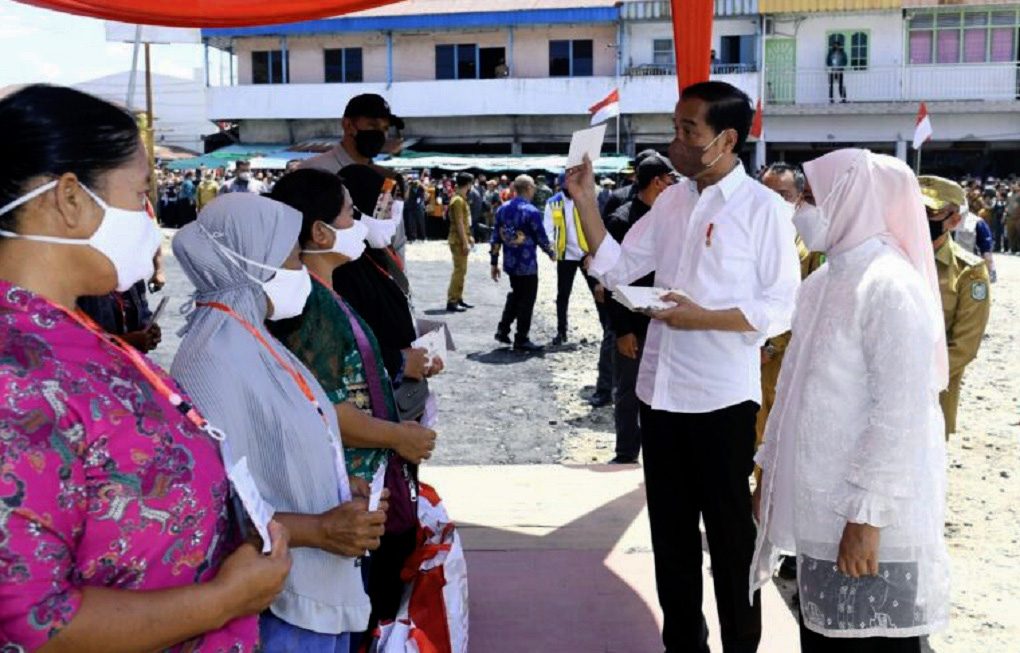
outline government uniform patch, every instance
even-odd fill
[[[987,299],[988,295],[988,284],[980,280],[980,282],[973,282],[971,286],[971,296],[974,301],[983,301]]]

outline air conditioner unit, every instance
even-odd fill
[[[764,34],[767,36],[771,36],[775,34],[775,28],[774,19],[770,17],[766,17],[764,20]]]

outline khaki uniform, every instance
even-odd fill
[[[983,259],[966,251],[950,238],[936,251],[936,265],[940,288],[949,358],[949,387],[939,396],[944,415],[947,435],[956,431],[956,419],[963,373],[966,367],[976,356],[986,329],[990,311],[990,281],[987,266]]]
[[[757,446],[762,445],[767,420],[776,398],[776,390],[784,353],[792,337],[792,332],[787,332],[781,335],[771,338],[768,342],[774,352],[769,360],[762,364],[761,372],[762,392],[762,404],[758,413],[756,428],[757,435],[756,442]],[[805,279],[814,271],[821,267],[825,260],[824,254],[816,252],[810,252],[798,235],[797,240],[797,247],[801,263],[801,279]]]

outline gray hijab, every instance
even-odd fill
[[[211,424],[226,432],[228,467],[245,455],[261,494],[279,512],[320,514],[336,506],[346,491],[346,477],[338,478],[330,434],[340,434],[332,404],[311,372],[267,331],[263,323],[267,312],[266,296],[257,280],[269,280],[274,272],[232,258],[221,246],[245,258],[270,267],[280,267],[297,243],[302,220],[301,213],[279,202],[249,193],[228,194],[211,201],[194,222],[181,229],[173,240],[173,253],[196,289],[195,301],[223,303],[256,328],[277,355],[302,375],[323,409],[329,430],[293,378],[276,359],[240,322],[222,311],[195,305],[170,371]],[[360,632],[366,628],[371,608],[354,560],[311,548],[292,549],[293,567],[284,590],[271,607],[274,614],[292,625],[322,633]]]

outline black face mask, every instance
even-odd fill
[[[370,159],[378,155],[382,150],[386,141],[386,136],[384,132],[380,130],[359,130],[355,136],[355,144],[356,148],[361,155]]]
[[[933,242],[937,240],[945,234],[945,223],[948,217],[940,220],[929,220],[928,222],[931,239]]]

